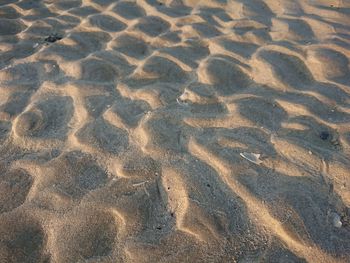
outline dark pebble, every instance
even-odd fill
[[[323,140],[327,140],[330,136],[329,132],[325,131],[324,131],[320,133],[319,137]]]
[[[49,35],[46,39],[45,37],[45,42],[53,43],[57,41],[62,39],[62,37],[56,34],[51,34],[53,35]]]

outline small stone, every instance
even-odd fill
[[[322,131],[319,136],[321,139],[325,141],[326,140],[330,137],[330,133],[326,131]]]
[[[336,213],[332,213],[332,218],[333,226],[337,228],[343,227],[342,226],[342,224],[340,216]]]
[[[57,34],[52,34],[50,35],[43,40],[46,42],[53,43],[62,39],[62,37]]]

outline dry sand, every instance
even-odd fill
[[[350,262],[350,0],[184,0],[162,1],[151,0],[129,1],[103,0],[0,0],[0,262],[68,262]]]

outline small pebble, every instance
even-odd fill
[[[322,140],[326,140],[330,137],[330,133],[326,131],[322,131],[319,136]]]
[[[43,40],[46,42],[53,43],[57,41],[62,39],[62,37],[57,34],[54,34],[50,35],[46,38]]]
[[[340,216],[336,213],[333,213],[332,215],[333,219],[332,217],[333,225],[334,227],[338,228],[342,227],[342,224]]]

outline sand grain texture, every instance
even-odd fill
[[[346,0],[142,0],[135,1],[97,0],[0,0],[0,262],[17,263],[126,262],[350,262],[350,2]]]

